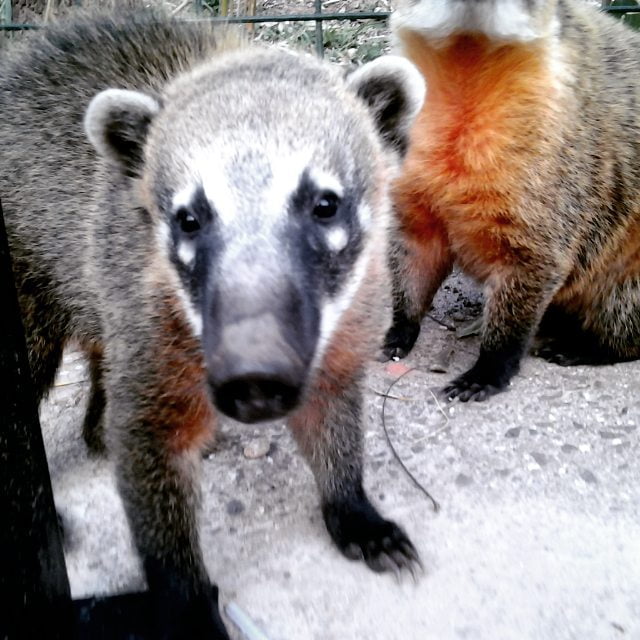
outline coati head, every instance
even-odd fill
[[[558,22],[556,16],[557,0],[400,0],[391,18],[391,25],[394,33],[399,35],[405,29],[418,33],[432,40],[445,39],[452,35],[461,33],[482,34],[495,41],[516,42],[529,42],[552,35],[557,28]]]
[[[396,155],[405,146],[408,127],[421,106],[425,87],[419,73],[405,60],[392,56],[382,58],[345,77],[335,69],[310,57],[274,50],[248,50],[223,54],[173,81],[159,97],[131,90],[108,89],[91,100],[84,123],[88,138],[100,155],[132,184],[141,183],[160,244],[178,275],[184,293],[185,309],[195,334],[200,336],[214,402],[223,413],[246,423],[283,416],[299,403],[314,367],[319,366],[331,336],[365,276],[372,253],[385,253],[390,212],[386,194]]]

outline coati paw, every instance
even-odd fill
[[[443,394],[450,400],[457,398],[462,402],[466,402],[470,400],[477,401],[483,401],[490,397],[502,391],[508,384],[511,375],[497,376],[481,375],[474,366],[473,368],[456,378],[448,385],[443,390]]]
[[[577,350],[567,349],[567,341],[550,338],[538,338],[536,346],[531,351],[532,355],[539,357],[551,363],[561,366],[574,366],[584,364],[596,364],[599,360],[594,354],[586,349],[581,353]]]
[[[420,323],[406,319],[396,320],[386,334],[384,343],[381,353],[380,361],[384,361],[406,357],[413,347],[420,332]]]
[[[399,574],[405,569],[415,576],[416,570],[422,566],[418,553],[408,537],[398,525],[381,517],[365,496],[363,499],[346,503],[333,503],[325,505],[323,513],[327,528],[336,545],[345,556],[352,560],[363,560],[376,573],[391,572]]]

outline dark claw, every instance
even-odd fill
[[[532,351],[533,355],[541,358],[551,363],[561,366],[571,366],[581,364],[585,359],[576,354],[571,354],[560,351],[560,346],[552,341],[547,342],[547,343]]]
[[[405,533],[394,523],[381,517],[365,496],[338,504],[327,504],[323,509],[324,518],[329,532],[337,546],[346,557],[353,560],[364,560],[368,567],[377,573],[392,572],[399,574],[405,569],[414,575],[416,567],[422,568],[418,553]]]

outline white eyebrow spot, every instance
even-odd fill
[[[283,156],[275,150],[270,155],[272,177],[269,185],[264,195],[264,210],[261,215],[274,219],[281,218],[286,210],[288,201],[298,187],[303,172],[308,161],[308,152],[297,152]]]
[[[327,230],[325,235],[329,248],[336,253],[342,251],[347,246],[348,240],[348,234],[344,227],[334,227]]]
[[[195,258],[195,247],[192,241],[186,240],[182,240],[178,245],[177,250],[177,254],[182,263],[189,267],[192,264]]]
[[[208,201],[215,210],[217,218],[222,224],[227,225],[231,224],[237,216],[237,208],[236,197],[228,182],[228,178],[225,165],[216,154],[203,150],[193,159],[193,167]]]
[[[315,168],[311,168],[309,171],[309,177],[320,190],[331,191],[341,198],[344,194],[344,188],[341,182],[335,175],[323,170]]]
[[[179,191],[175,192],[172,200],[173,210],[175,211],[182,207],[186,207],[190,205],[194,197],[196,188],[196,184],[190,184],[185,187]]]

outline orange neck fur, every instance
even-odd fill
[[[449,228],[449,235],[461,238],[474,233],[474,221],[485,226],[490,220],[494,229],[505,232],[516,223],[513,213],[519,202],[523,186],[522,176],[533,158],[549,153],[554,118],[552,105],[555,91],[544,46],[539,44],[496,44],[483,36],[466,34],[453,36],[435,46],[416,34],[408,33],[403,35],[407,55],[419,68],[428,83],[426,101],[411,133],[411,143],[403,174],[396,186],[396,195],[405,224],[416,237],[429,233],[429,218],[437,217]],[[480,228],[473,242],[490,259],[492,253],[505,254],[505,246],[478,246]],[[465,227],[450,229],[458,223]]]

